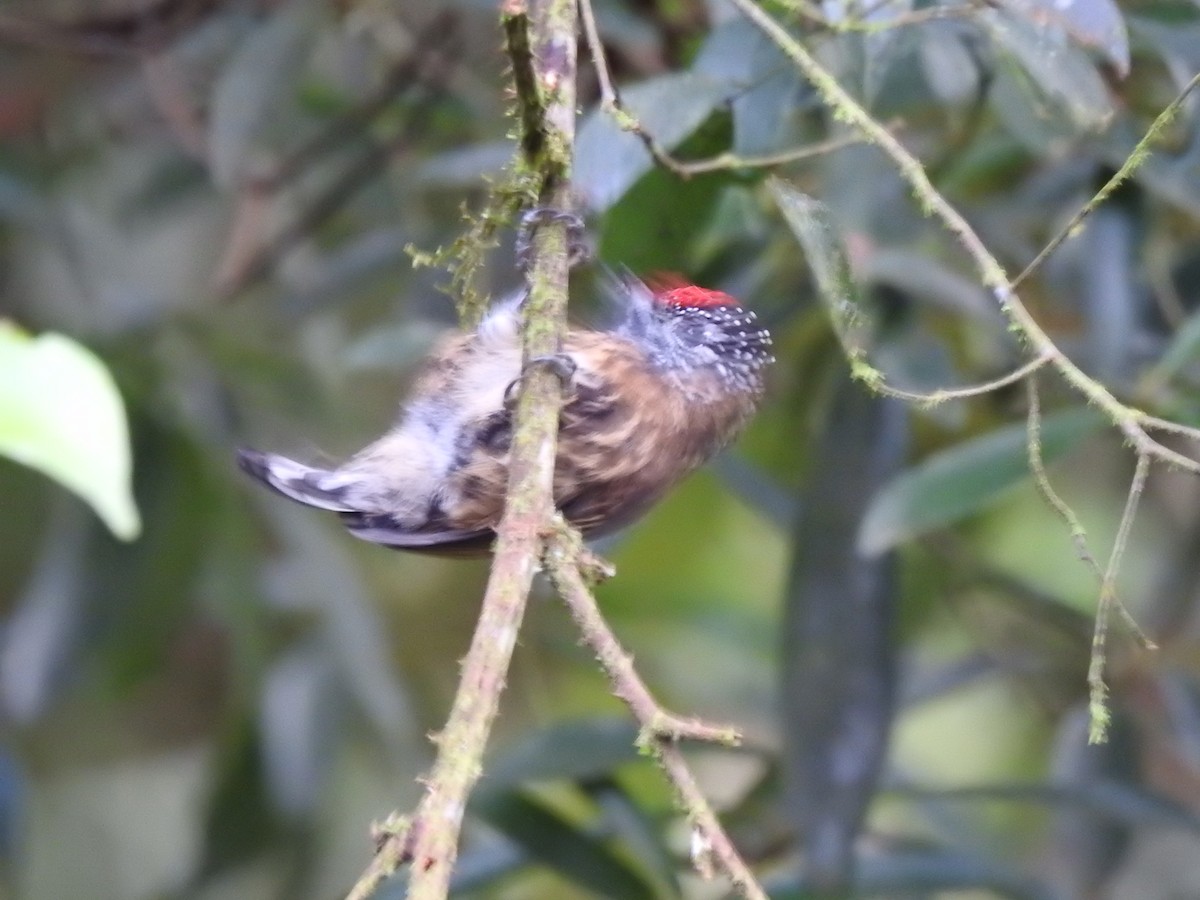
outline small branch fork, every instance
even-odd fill
[[[662,710],[635,669],[632,657],[625,651],[599,611],[584,574],[594,579],[611,576],[612,570],[585,550],[579,536],[558,516],[543,559],[548,576],[567,605],[586,642],[613,683],[615,695],[625,702],[641,726],[638,747],[654,756],[674,786],[692,827],[692,862],[703,877],[712,879],[718,870],[726,873],[739,893],[752,900],[767,900],[767,895],[737,851],[699,787],[680,749],[679,741],[686,739],[733,747],[740,745],[741,736],[735,729],[710,725],[694,719],[685,719]]]
[[[1193,77],[1154,121],[1115,175],[1091,198],[1016,277],[1011,279],[968,222],[933,185],[920,162],[895,138],[889,127],[876,121],[794,36],[753,0],[726,0],[773,43],[816,88],[836,119],[853,127],[853,135],[775,156],[749,159],[726,153],[705,161],[687,162],[674,159],[623,104],[612,80],[590,1],[580,0],[585,36],[600,85],[601,105],[622,128],[638,135],[657,163],[682,177],[719,169],[768,167],[831,151],[854,141],[870,142],[888,155],[926,212],[941,220],[973,260],[983,284],[989,288],[1014,331],[1022,337],[1031,358],[1008,374],[976,386],[919,393],[888,386],[875,370],[868,370],[870,387],[883,394],[922,405],[977,396],[1024,380],[1029,390],[1029,466],[1041,494],[1069,528],[1081,559],[1097,576],[1100,591],[1089,678],[1092,742],[1104,741],[1108,717],[1103,671],[1109,614],[1115,608],[1144,647],[1154,647],[1116,595],[1115,580],[1151,464],[1156,461],[1200,475],[1200,461],[1169,448],[1152,436],[1152,432],[1167,432],[1200,442],[1200,430],[1146,414],[1118,400],[1108,389],[1082,371],[1057,346],[1024,305],[1015,291],[1056,249],[1079,229],[1085,219],[1146,161],[1155,138],[1183,106],[1185,99],[1200,83],[1200,73]],[[1035,375],[1049,365],[1075,390],[1104,413],[1132,447],[1138,461],[1109,562],[1103,570],[1088,547],[1086,534],[1074,512],[1051,487],[1039,451],[1040,415]],[[785,6],[827,27],[832,27],[812,5],[802,0],[788,0]],[[906,21],[888,23],[880,27],[914,24]]]

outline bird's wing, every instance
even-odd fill
[[[403,529],[391,516],[356,512],[343,512],[340,517],[343,524],[351,534],[363,540],[393,548],[440,555],[457,556],[485,555],[490,549],[496,533],[489,527],[472,530],[446,528],[439,530],[419,530]]]
[[[661,497],[662,493],[675,479],[674,473],[691,465],[689,448],[679,446],[675,436],[682,432],[686,413],[660,376],[647,365],[644,354],[628,339],[589,332],[576,332],[569,338],[566,348],[578,365],[570,397],[560,414],[559,453],[555,479],[555,502],[568,521],[589,537],[614,531],[632,522]]]

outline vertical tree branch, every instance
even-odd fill
[[[439,750],[426,792],[411,821],[395,820],[385,827],[376,858],[349,895],[350,900],[366,898],[406,860],[412,860],[409,897],[418,900],[439,900],[447,896],[468,795],[481,774],[484,752],[553,510],[552,488],[561,389],[557,376],[543,367],[533,367],[523,378],[515,419],[505,511],[498,530],[491,573],[471,647],[463,663],[459,688],[445,728],[436,740]],[[524,3],[509,1],[501,14],[513,66],[522,126],[522,164],[541,178],[543,204],[566,206],[573,150],[575,115],[575,0],[539,0],[531,18]],[[524,359],[557,353],[565,333],[568,267],[567,235],[563,224],[551,221],[534,234],[529,279],[529,295],[523,306]]]

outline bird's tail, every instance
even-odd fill
[[[347,504],[345,494],[348,483],[343,477],[331,471],[305,465],[279,455],[263,453],[252,449],[238,449],[237,456],[239,467],[251,476],[277,492],[293,500],[314,507],[339,512],[356,512],[355,507]]]

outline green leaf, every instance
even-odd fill
[[[951,524],[993,503],[1029,476],[1025,423],[1000,429],[932,456],[897,477],[883,488],[873,500],[862,523],[858,541],[860,549],[867,554],[875,554],[934,529]],[[1047,463],[1062,455],[1103,426],[1105,420],[1101,414],[1089,408],[1078,408],[1044,417],[1041,428],[1042,454]]]
[[[140,520],[130,489],[132,463],[125,411],[118,390],[103,363],[87,349],[68,338],[52,333],[34,339],[11,324],[0,321],[0,453],[38,470],[60,482],[88,502],[118,538],[130,541],[140,533]]]
[[[586,117],[579,130],[576,153],[575,186],[587,196],[589,208],[599,211],[607,209],[618,201],[632,185],[653,168],[653,159],[638,136],[622,129],[608,112],[597,108]],[[692,133],[715,111],[726,96],[727,87],[700,72],[678,72],[647,80],[623,91],[623,102],[644,128],[667,150],[673,149]]]
[[[1045,806],[1056,812],[1073,808],[1082,810],[1095,819],[1148,828],[1174,828],[1200,835],[1200,817],[1174,799],[1160,795],[1147,786],[1118,780],[1103,774],[1087,780],[1018,783],[979,784],[958,788],[934,788],[908,784],[889,785],[886,792],[900,797],[942,805],[954,803],[977,806],[985,804],[1025,804]],[[1081,725],[1077,746],[1081,752],[1096,753],[1097,745],[1086,745],[1087,716],[1078,718]]]
[[[634,795],[614,778],[603,778],[594,780],[580,786],[602,811],[605,821],[659,884],[662,891],[671,897],[681,897],[678,860],[667,844],[661,825],[638,801]]]
[[[781,179],[770,178],[768,186],[785,219],[801,245],[818,290],[818,294],[830,317],[834,329],[852,365],[865,362],[869,325],[843,248],[827,208],[820,202],[794,188]]]
[[[290,101],[314,35],[315,3],[289,4],[252,31],[237,47],[228,64],[216,80],[210,106],[210,169],[217,184],[224,187],[233,187],[252,161],[252,152],[281,106]]]
[[[1070,42],[1084,48],[1093,49],[1104,55],[1121,78],[1128,76],[1130,67],[1129,37],[1121,10],[1115,0],[1083,0],[1076,2],[1063,3],[1056,0],[1001,0],[999,6],[1006,9],[1015,16],[1025,20],[1036,29],[1063,33]]]
[[[721,195],[722,180],[714,176],[701,176],[683,181],[663,169],[654,169],[636,182],[610,210],[605,220],[600,248],[600,258],[619,261],[635,273],[682,267],[686,269],[694,265],[698,242],[697,236],[715,219],[715,211]]]
[[[471,809],[537,860],[557,871],[572,882],[595,892],[601,896],[652,900],[657,894],[639,870],[610,847],[605,839],[591,834],[532,796],[521,792],[495,792],[473,798]]]
[[[1057,896],[1035,879],[994,860],[964,851],[934,847],[930,849],[900,850],[866,857],[859,862],[850,894],[856,897],[977,895],[1018,900],[1049,900]],[[773,900],[812,900],[829,894],[820,885],[812,884],[803,876],[782,875],[766,884]]]
[[[1072,137],[1081,132],[1097,132],[1106,127],[1113,116],[1113,108],[1108,88],[1087,53],[1070,42],[1066,30],[1044,21],[1036,23],[1004,10],[990,9],[980,14],[979,21],[989,33],[995,45],[1014,65],[997,69],[997,85],[992,89],[997,111],[1015,136],[1038,147],[1044,141]]]
[[[1147,389],[1144,393],[1152,393],[1178,374],[1184,368],[1200,358],[1200,313],[1193,313],[1176,331],[1165,351],[1145,377],[1146,384],[1153,384],[1153,389]]]
[[[617,769],[641,758],[635,746],[639,729],[624,717],[597,717],[588,719],[563,722],[539,730],[490,766],[487,779],[481,789],[484,793],[493,789],[502,790],[527,780],[570,779],[588,779],[608,776]]]

